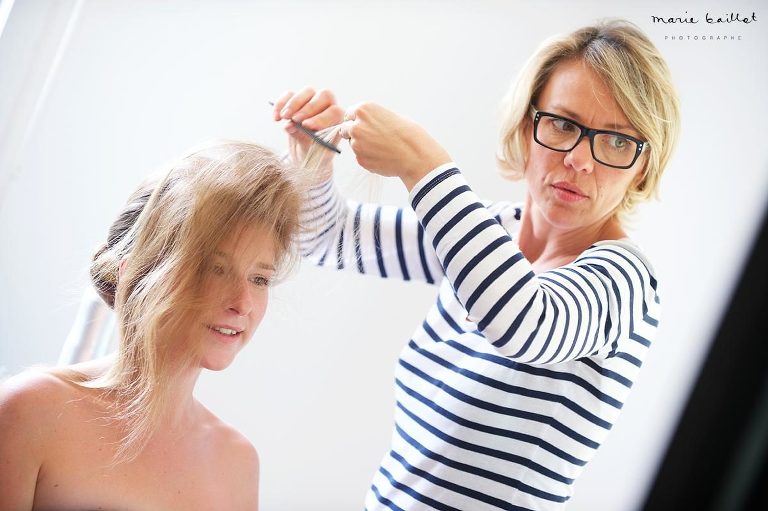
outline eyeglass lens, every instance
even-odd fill
[[[592,148],[595,159],[604,164],[622,167],[630,165],[634,160],[637,150],[637,144],[634,140],[611,133],[598,133],[593,136]],[[581,136],[581,128],[568,120],[563,118],[547,115],[541,115],[537,127],[536,137],[544,145],[555,150],[568,151],[574,148]]]

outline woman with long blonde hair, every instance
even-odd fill
[[[110,230],[107,242],[96,252],[91,269],[92,282],[103,299],[115,310],[119,326],[119,351],[107,358],[54,369],[29,370],[0,385],[0,509],[257,509],[259,464],[256,450],[245,437],[216,417],[191,395],[201,369],[220,370],[228,367],[253,334],[265,314],[270,286],[286,272],[293,259],[301,192],[296,173],[268,150],[250,143],[224,141],[211,144],[180,159],[159,179],[146,181],[132,196]]]

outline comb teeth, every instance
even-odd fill
[[[304,133],[312,138],[317,143],[324,147],[341,155],[340,149],[329,141],[323,139],[318,133],[322,133],[324,135],[337,126],[332,126],[323,130],[316,132],[303,126],[300,122],[291,121],[294,125]],[[274,106],[274,102],[270,100],[267,104]],[[330,138],[335,137],[336,133],[334,132]]]
[[[326,148],[340,154],[341,152],[335,145],[325,140],[316,132],[305,127],[301,123],[297,123],[292,121],[295,126],[303,132],[309,136],[316,142]],[[328,128],[325,130],[321,130],[324,134]],[[329,128],[334,128],[337,126],[333,126]]]

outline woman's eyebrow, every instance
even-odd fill
[[[276,269],[274,265],[269,263],[261,262],[263,261],[257,261],[256,266],[262,269],[269,270],[274,272]],[[224,258],[231,261],[232,257],[230,254],[216,250],[213,254]]]
[[[561,111],[565,116],[569,117],[578,122],[583,124],[583,119],[577,113],[572,111],[565,107],[556,104],[551,108]],[[615,124],[611,125],[608,125],[608,129],[615,131],[622,130],[631,130],[637,132],[637,130],[631,126],[622,124]],[[605,129],[603,128],[595,128],[598,129]]]

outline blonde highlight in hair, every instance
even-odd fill
[[[530,111],[557,66],[569,60],[580,59],[603,80],[630,123],[648,143],[639,161],[644,167],[642,178],[629,189],[616,212],[619,217],[623,217],[634,209],[637,204],[657,195],[660,178],[670,158],[678,137],[680,120],[679,102],[667,64],[658,50],[639,28],[624,20],[604,20],[594,25],[546,40],[524,66],[515,83],[505,99],[500,143],[497,159],[502,177],[513,180],[521,179],[527,163],[530,138],[526,136],[526,130],[532,128]]]
[[[185,350],[186,357],[174,358],[168,333],[179,331],[203,308],[199,291],[205,266],[221,241],[227,236],[248,225],[264,226],[273,235],[276,247],[276,279],[283,277],[292,268],[298,257],[295,246],[301,200],[305,192],[306,171],[286,165],[269,150],[246,142],[220,141],[195,151],[171,165],[162,178],[147,181],[136,190],[112,227],[106,244],[95,253],[91,271],[94,286],[105,301],[114,308],[118,318],[120,343],[114,364],[102,375],[91,379],[74,371],[57,371],[61,375],[86,387],[103,389],[112,404],[110,418],[120,424],[124,432],[123,440],[116,450],[115,463],[130,461],[141,452],[158,420],[168,408],[168,391],[175,373],[195,363],[196,351],[191,347]]]

